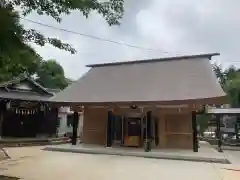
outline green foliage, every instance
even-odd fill
[[[20,6],[23,11],[23,15],[27,15],[34,11],[38,13],[39,15],[43,15],[44,14],[52,17],[58,21],[59,23],[61,20],[61,15],[71,14],[70,13],[75,10],[80,11],[85,17],[89,17],[90,12],[95,11],[97,12],[105,18],[109,25],[112,25],[119,24],[119,20],[122,18],[124,10],[123,5],[124,7],[124,0],[110,0],[106,1],[92,0],[41,0],[6,0],[6,2],[9,6],[13,7]]]
[[[218,79],[220,84],[225,91],[226,80],[226,77],[224,73],[223,72],[222,67],[220,65],[214,64],[213,67],[214,73],[215,71],[216,76]]]
[[[20,23],[19,14],[11,9],[9,8],[0,8],[0,21],[1,25],[0,34],[1,41],[0,48],[1,52],[6,54],[9,56],[13,55],[17,56],[17,54],[13,53],[12,52],[19,49],[25,49],[27,45],[29,47],[28,42],[32,42],[43,47],[47,42],[55,47],[71,52],[73,54],[77,51],[68,44],[63,43],[59,40],[55,38],[46,37],[35,30],[31,29],[24,29],[22,25]],[[14,49],[11,47],[15,47]]]
[[[235,106],[239,106],[240,104],[240,70],[233,66],[231,66],[228,68],[224,70],[221,67],[221,66],[215,64],[213,67],[214,70],[218,79],[224,90],[228,95],[231,101],[231,105]]]
[[[68,44],[62,42],[58,39],[51,37],[46,37],[42,34],[33,29],[24,29],[19,23],[19,18],[18,13],[14,10],[19,7],[22,11],[22,15],[25,16],[33,12],[36,12],[40,15],[45,15],[49,16],[53,18],[58,22],[60,22],[63,15],[67,15],[74,11],[79,11],[87,18],[92,11],[96,11],[105,18],[109,25],[116,25],[120,24],[119,20],[122,18],[124,11],[124,0],[112,0],[101,2],[97,0],[35,0],[4,0],[4,6],[0,6],[0,16],[1,30],[3,27],[2,35],[4,31],[5,35],[6,34],[13,31],[17,32],[19,39],[14,43],[19,43],[19,41],[24,44],[28,42],[32,42],[43,47],[47,42],[57,48],[68,51],[73,54],[76,53],[76,50]]]
[[[94,11],[103,16],[109,25],[119,25],[124,12],[123,5],[125,0],[110,0],[106,1],[90,0],[1,0],[0,9],[0,22],[1,26],[0,31],[0,82],[9,80],[17,76],[22,73],[27,73],[30,75],[38,74],[40,82],[47,87],[58,87],[63,88],[67,85],[68,81],[65,79],[63,70],[61,66],[55,62],[55,64],[51,61],[47,63],[41,59],[41,58],[32,48],[29,44],[31,42],[41,46],[48,44],[50,44],[57,48],[68,51],[73,54],[77,51],[69,45],[60,41],[60,40],[53,37],[47,37],[33,29],[25,29],[20,23],[19,13],[15,9],[21,9],[22,15],[25,16],[33,12],[36,12],[40,15],[46,15],[52,17],[58,22],[60,22],[63,15],[67,15],[74,11],[79,11],[87,18],[92,11]],[[49,72],[51,68],[53,72],[58,72],[51,76]],[[56,71],[57,67],[59,71]],[[47,71],[47,73],[43,72]]]
[[[57,48],[68,51],[73,54],[77,51],[69,45],[60,41],[60,40],[53,37],[47,37],[33,29],[25,29],[20,23],[19,11],[15,11],[21,9],[22,15],[25,16],[33,12],[36,12],[40,15],[46,15],[52,17],[58,22],[60,22],[63,15],[67,15],[74,11],[79,11],[87,18],[92,11],[94,11],[103,16],[109,25],[119,25],[124,12],[123,5],[125,0],[110,0],[106,1],[90,0],[0,0],[0,22],[1,26],[0,31],[0,82],[9,80],[23,73],[28,73],[29,75],[33,75],[39,72],[39,81],[44,85],[64,88],[68,80],[65,79],[63,71],[59,71],[53,75],[50,76],[48,73],[44,74],[44,70],[50,70],[46,67],[55,67],[62,68],[59,64],[51,65],[51,62],[44,64],[47,62],[42,61],[41,57],[37,54],[29,44],[31,42],[41,46],[48,44],[50,44]],[[55,72],[55,68],[52,72]]]
[[[197,124],[198,124],[200,128],[200,132],[199,132],[203,137],[203,134],[206,130],[208,127],[208,123],[211,118],[212,117],[206,114],[200,114],[202,115],[197,115]]]
[[[28,42],[32,42],[40,46],[44,46],[46,43],[50,44],[59,49],[66,50],[64,51],[68,51],[72,54],[75,54],[76,52],[77,51],[68,44],[64,43],[61,41],[55,38],[49,38],[51,37],[46,38],[46,37],[35,30],[34,29],[30,29],[28,30],[24,30],[23,32],[24,40]]]
[[[36,70],[39,62],[41,58],[30,46],[25,43],[23,31],[23,27],[19,24],[19,18],[17,13],[6,9],[0,9],[0,25],[1,23],[0,33],[0,81],[10,80],[12,77],[20,74],[24,72],[29,72],[27,73],[33,74]]]
[[[23,73],[26,73],[31,76],[32,75],[39,74],[40,79],[43,85],[47,84],[46,88],[47,87],[52,85],[55,88],[63,88],[68,85],[65,79],[64,72],[60,65],[55,63],[55,66],[50,66],[50,70],[44,67],[45,63],[42,59],[28,44],[28,42],[34,42],[39,45],[43,46],[47,43],[55,44],[58,48],[67,50],[73,53],[76,51],[69,46],[69,45],[61,43],[62,42],[58,40],[53,38],[46,38],[34,30],[30,30],[26,31],[19,22],[19,16],[17,12],[15,12],[8,8],[4,8],[0,10],[0,24],[2,25],[0,29],[0,82],[11,80],[14,77],[16,77]],[[49,76],[49,71],[52,70],[52,73],[56,73],[52,76]],[[60,69],[57,72],[56,68]]]
[[[65,79],[64,71],[61,65],[59,64],[54,60],[50,60],[46,61],[42,61],[37,72],[37,76],[36,81],[46,88],[59,89],[64,89],[68,84],[68,82],[66,78]]]

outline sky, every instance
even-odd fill
[[[20,20],[26,28],[33,28],[44,34],[45,36],[58,38],[67,43],[71,44],[78,52],[73,55],[69,53],[55,48],[49,45],[42,47],[36,45],[32,45],[41,56],[46,60],[51,59],[55,59],[63,66],[66,76],[73,79],[78,79],[89,69],[85,67],[88,64],[110,62],[136,60],[174,56],[218,52],[222,55],[213,58],[213,62],[220,64],[224,67],[232,65],[240,67],[240,60],[238,57],[238,51],[240,47],[240,0],[141,0],[125,0],[125,12],[120,26],[109,26],[101,16],[94,12],[90,15],[88,19],[82,16],[80,12],[74,12],[67,16],[64,16],[62,21],[59,25],[53,18],[46,16],[40,16],[34,13],[27,16],[26,18],[57,27],[95,36],[129,44],[140,46],[146,49],[135,48],[104,42],[65,32],[52,29],[23,20]],[[155,51],[148,50],[149,48]]]

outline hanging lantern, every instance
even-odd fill
[[[130,108],[133,109],[137,109],[137,106],[135,105],[131,105]]]

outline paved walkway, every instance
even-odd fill
[[[230,163],[225,155],[226,154],[220,153],[218,152],[207,143],[205,142],[201,142],[199,152],[194,152],[191,150],[169,149],[154,149],[150,152],[144,152],[143,149],[139,148],[106,148],[102,146],[95,146],[79,144],[77,145],[65,144],[63,145],[49,146],[43,149],[46,150],[51,151],[66,152],[78,153],[91,154],[97,154],[112,155],[131,156],[149,158],[163,159],[174,160],[195,161],[200,162],[210,162],[228,164]]]
[[[5,161],[0,161],[0,175],[12,176],[21,178],[25,180],[44,180],[42,179],[52,180],[118,180],[122,179],[129,180],[135,179],[142,180],[146,179],[151,180],[167,179],[168,180],[221,180],[239,180],[240,174],[238,171],[226,170],[226,168],[230,169],[233,165],[218,164],[197,162],[179,161],[174,161],[154,159],[140,158],[121,156],[93,155],[87,154],[67,153],[44,151],[40,150],[44,147],[21,147],[19,148],[7,148],[6,150],[13,159]]]

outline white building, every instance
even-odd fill
[[[59,121],[58,136],[70,135],[71,136],[73,129],[72,125],[73,121],[73,111],[70,110],[70,107],[60,107],[59,110],[58,115]],[[81,111],[79,114],[78,135],[78,137],[82,138],[83,121],[83,115]]]

